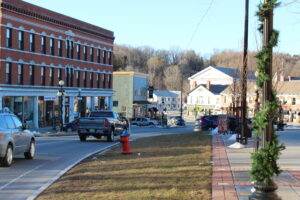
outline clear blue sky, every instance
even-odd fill
[[[26,0],[26,1],[73,17],[105,28],[114,31],[116,39],[114,43],[135,46],[150,46],[159,49],[181,48],[182,49],[193,49],[197,52],[203,55],[210,55],[216,50],[230,49],[235,50],[242,50],[243,38],[243,34],[244,0],[214,0],[212,5],[206,16],[200,25],[191,43],[189,43],[198,23],[203,16],[210,4],[211,0],[87,0],[83,1],[75,0]],[[274,19],[276,28],[280,30],[280,42],[279,47],[274,51],[295,54],[300,54],[300,3],[286,4],[295,0],[283,0],[284,5],[276,10]],[[256,31],[258,22],[255,14],[259,0],[250,0],[250,11],[249,42],[250,50],[256,50],[259,46],[261,42],[260,36]]]

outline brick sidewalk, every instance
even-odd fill
[[[250,144],[248,148],[240,149],[226,149],[227,144],[224,143],[222,136],[218,135],[213,135],[212,148],[213,173],[212,176],[212,200],[244,200],[248,199],[251,193],[251,189],[253,186],[250,181],[249,171],[251,166],[250,153],[253,149]],[[274,178],[274,180],[278,186],[277,194],[283,199],[292,200],[300,200],[300,170],[285,170],[283,165],[283,172],[279,176]]]
[[[236,200],[238,199],[234,184],[234,182],[230,167],[230,166],[224,144],[220,136],[218,135],[213,135],[212,150],[213,171],[212,176],[212,199],[215,200]]]

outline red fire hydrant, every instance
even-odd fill
[[[128,130],[124,130],[121,135],[121,140],[120,140],[122,144],[122,154],[131,154],[131,151],[129,138],[130,134],[129,134]]]

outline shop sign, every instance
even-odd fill
[[[45,96],[44,99],[44,101],[55,101],[56,99],[56,97],[54,96]]]

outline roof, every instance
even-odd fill
[[[181,92],[179,91],[163,90],[154,90],[154,95],[164,97],[178,97],[176,96],[180,95]]]
[[[130,76],[137,76],[148,77],[148,75],[143,73],[131,71],[117,71],[113,72],[113,75],[117,75]]]
[[[211,92],[212,93],[216,95],[218,95],[224,91],[228,86],[229,85],[210,85],[210,86],[209,90],[207,89],[206,85],[199,85],[191,91],[188,93],[191,93],[196,90],[200,87],[202,87],[206,89]]]
[[[240,84],[238,81],[235,86],[235,87],[234,89],[234,84],[230,85],[228,85],[224,91],[223,90],[222,94],[232,94],[235,89],[236,93],[239,93],[240,89]],[[248,81],[247,84],[247,93],[255,93],[255,88],[256,82],[254,81]]]
[[[206,68],[195,74],[188,79],[192,79],[197,76],[205,70],[208,70],[209,68],[213,68],[233,78],[235,78],[239,79],[240,75],[240,71],[238,67],[231,67],[215,66],[210,66]],[[248,79],[253,80],[255,80],[255,76],[253,71],[248,71],[247,74]]]
[[[298,80],[293,80],[291,81],[286,81],[278,82],[278,84],[276,86],[276,90],[278,95],[283,95],[281,94],[290,95],[300,95],[300,81]]]

